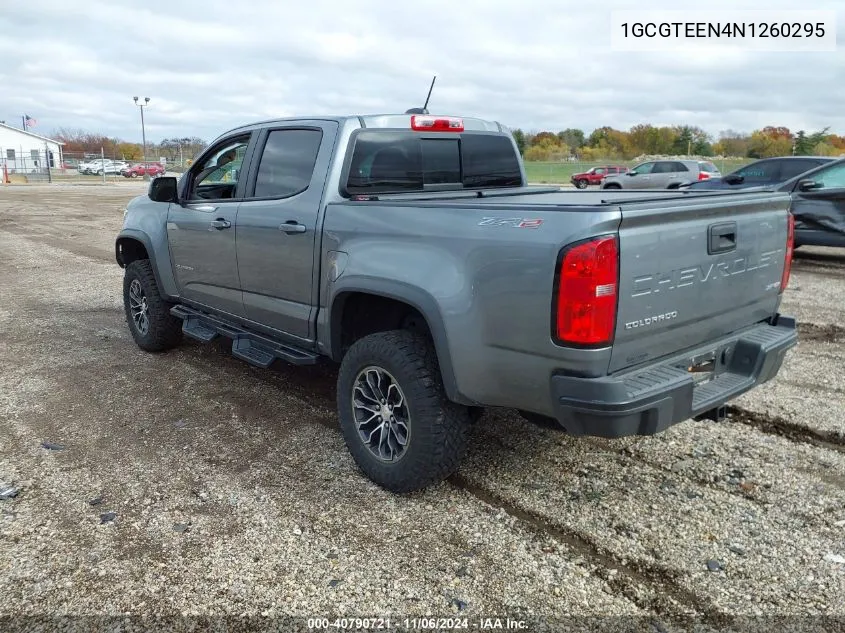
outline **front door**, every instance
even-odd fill
[[[227,139],[211,148],[185,176],[182,204],[171,204],[168,217],[167,230],[174,275],[182,297],[220,311],[240,316],[244,314],[237,264],[235,241],[235,230],[238,208],[243,197],[243,184],[240,180],[245,155],[250,146],[251,133]]]
[[[796,242],[801,243],[806,240],[813,244],[839,246],[845,243],[845,163],[838,163],[817,171],[798,181],[812,180],[815,184],[814,188],[801,191],[796,182],[792,197],[792,211],[796,221]]]
[[[321,202],[337,129],[337,123],[326,121],[298,121],[264,130],[258,140],[250,174],[247,197],[241,204],[238,216],[237,239],[237,254],[245,313],[249,319],[305,341],[314,341],[313,310],[317,302],[315,272],[315,256],[319,243],[316,239]]]

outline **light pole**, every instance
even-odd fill
[[[144,103],[139,103],[139,97],[135,96],[133,98],[136,105],[140,108],[141,116],[142,134],[143,150],[144,172],[144,178],[145,182],[150,180],[148,173],[146,154],[145,125],[144,122],[144,113],[143,111],[144,107],[148,105],[150,98],[148,97],[144,97]]]

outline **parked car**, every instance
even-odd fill
[[[263,369],[280,360],[297,365],[339,363],[336,393],[339,425],[348,449],[361,470],[378,485],[399,493],[437,483],[457,470],[469,442],[468,426],[486,406],[514,408],[526,415],[554,417],[569,434],[608,437],[654,434],[692,417],[724,419],[726,402],[777,375],[787,350],[797,343],[795,320],[778,312],[792,263],[790,195],[776,192],[596,192],[529,186],[516,143],[497,121],[400,113],[395,115],[291,118],[244,125],[216,138],[183,176],[154,178],[147,193],[129,202],[115,243],[117,264],[124,269],[123,299],[128,330],[140,349],[158,353],[177,346],[184,335],[204,342],[229,337],[234,356]]]
[[[606,176],[601,184],[601,189],[673,189],[689,183],[721,176],[717,167],[711,161],[695,160],[666,160],[650,161],[642,163],[629,170],[623,174]]]
[[[613,175],[627,172],[629,168],[622,166],[598,166],[590,169],[586,172],[575,174],[570,179],[573,185],[580,189],[584,189],[589,185],[599,185],[607,175]]]
[[[124,169],[128,167],[128,163],[121,161],[117,161],[110,159],[96,159],[89,162],[80,163],[77,167],[78,172],[84,174],[94,174],[98,175],[109,174],[119,174]]]
[[[814,168],[833,162],[837,158],[818,156],[784,156],[757,160],[734,171],[720,178],[713,178],[682,185],[683,188],[694,189],[736,189],[780,184]]]
[[[129,167],[128,163],[121,161],[111,161],[98,166],[93,171],[96,175],[111,174],[120,174],[125,169]]]
[[[124,177],[131,178],[136,178],[146,174],[152,177],[156,177],[162,175],[166,172],[165,168],[161,163],[155,162],[150,162],[148,163],[138,163],[134,164],[130,167],[128,166],[121,172]]]

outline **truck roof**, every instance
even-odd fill
[[[459,118],[463,121],[464,129],[470,131],[506,132],[507,128],[498,122],[474,117],[464,117],[439,113],[434,113],[427,115],[385,113],[381,114],[341,115],[322,115],[283,117],[252,122],[229,130],[226,134],[240,130],[247,130],[254,127],[265,126],[269,124],[302,121],[334,121],[341,125],[350,121],[357,122],[359,126],[369,128],[410,128],[412,116],[431,116],[440,118],[449,117]]]

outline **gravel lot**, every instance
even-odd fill
[[[0,629],[33,628],[36,616],[230,616],[229,629],[266,625],[272,620],[240,620],[282,614],[305,617],[391,616],[393,629],[408,616],[467,617],[469,630],[484,617],[511,617],[533,631],[610,629],[673,630],[839,630],[845,620],[845,333],[841,326],[845,296],[845,254],[823,249],[799,250],[783,311],[799,316],[801,339],[776,380],[736,400],[725,423],[687,421],[654,438],[572,439],[558,431],[529,424],[509,411],[489,412],[473,430],[472,448],[460,473],[442,485],[411,496],[393,496],[358,474],[337,427],[333,399],[335,372],[331,367],[256,369],[231,357],[226,345],[187,343],[167,355],[145,355],[131,341],[122,314],[121,271],[113,260],[113,244],[127,199],[143,191],[143,182],[108,186],[0,187],[0,484],[0,619]],[[167,630],[193,623],[219,620],[170,620]],[[304,621],[286,622],[279,630],[306,629]]]

